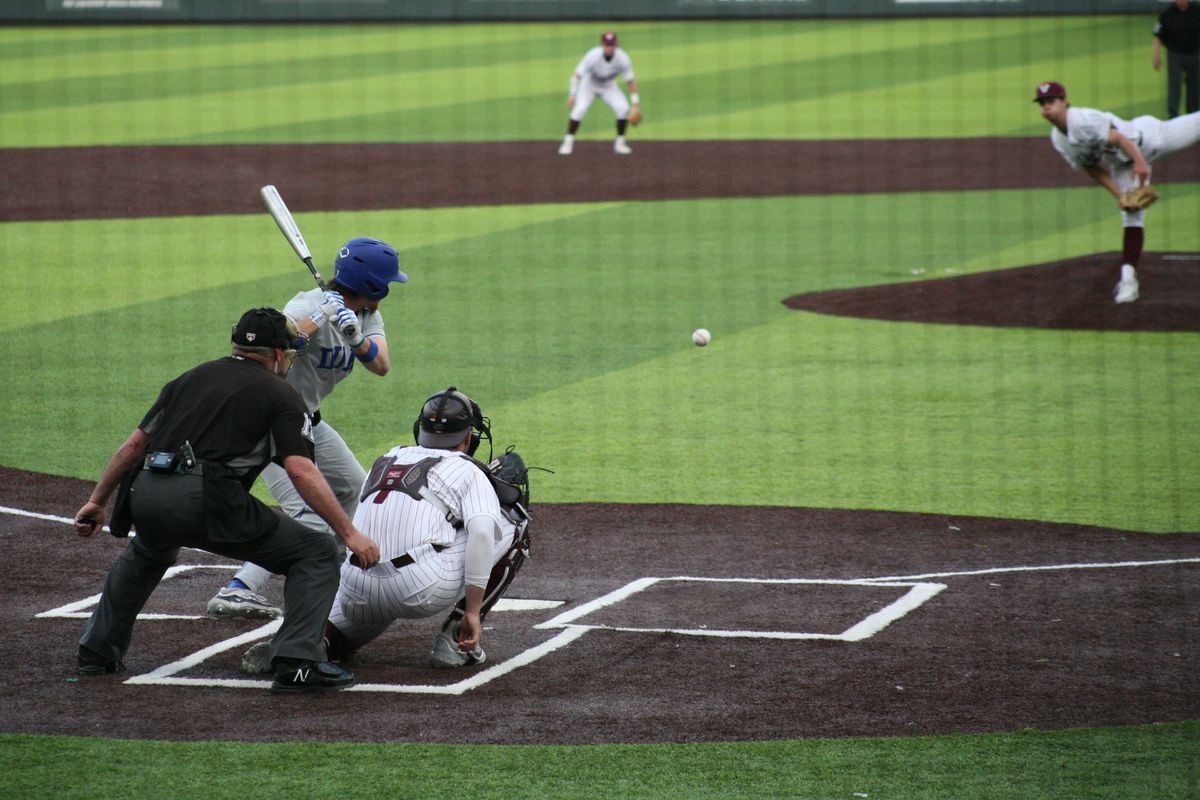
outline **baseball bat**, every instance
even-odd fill
[[[322,292],[328,291],[326,283],[314,264],[308,247],[293,216],[274,185],[265,185],[260,190],[260,194],[268,210],[291,247],[308,268]],[[342,332],[349,339],[357,338],[357,325],[352,328],[349,327]]]

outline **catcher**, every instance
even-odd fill
[[[1150,185],[1151,163],[1165,156],[1196,144],[1200,139],[1200,111],[1166,121],[1149,116],[1140,116],[1128,121],[1097,109],[1071,107],[1063,85],[1054,81],[1038,85],[1034,101],[1040,106],[1042,116],[1052,125],[1051,140],[1054,147],[1073,169],[1082,170],[1114,196],[1118,203],[1124,227],[1121,274],[1114,290],[1115,303],[1128,303],[1138,299],[1140,290],[1136,272],[1144,244],[1144,210],[1157,199],[1157,192]]]
[[[435,637],[428,662],[435,667],[457,668],[484,662],[482,620],[508,587],[529,553],[528,473],[520,456],[511,448],[486,466],[472,457],[483,439],[491,443],[490,421],[473,400],[453,386],[426,400],[413,428],[417,446],[396,446],[376,460],[364,484],[355,516],[355,526],[380,547],[381,560],[373,569],[360,570],[351,559],[343,564],[340,585],[325,629],[330,661],[340,661],[382,634],[395,621],[449,614]],[[259,643],[243,659],[244,672],[263,672],[267,643]]]

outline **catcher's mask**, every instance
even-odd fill
[[[491,457],[491,441],[490,420],[482,414],[480,407],[464,393],[452,386],[428,398],[413,426],[414,437],[419,445],[437,449],[452,449],[462,442],[464,432],[472,430],[471,438],[467,451],[472,457],[483,439],[489,442],[489,461]]]

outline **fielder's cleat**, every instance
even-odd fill
[[[1120,304],[1136,301],[1140,295],[1138,282],[1136,278],[1131,277],[1129,278],[1124,278],[1117,283],[1114,292],[1114,299],[1115,303]]]
[[[270,652],[271,641],[264,641],[255,644],[244,653],[241,663],[240,668],[243,673],[254,675],[272,672]]]
[[[355,685],[355,677],[352,673],[331,663],[282,658],[277,660],[274,669],[274,680],[270,688],[272,693],[322,693],[342,690]]]
[[[560,145],[558,152],[559,155],[571,155],[573,152],[573,140],[568,138],[563,141]]]
[[[206,611],[209,616],[218,618],[237,617],[274,619],[282,616],[282,609],[271,605],[266,598],[248,589],[239,589],[226,587],[221,589],[207,604]]]
[[[430,665],[436,668],[455,668],[480,664],[486,662],[486,653],[480,645],[468,652],[462,651],[458,646],[456,640],[457,625],[452,630],[442,631],[436,637],[429,658]]]
[[[631,149],[627,144],[624,137],[618,137],[614,143],[613,150],[615,154],[624,155],[628,155],[632,153]]]

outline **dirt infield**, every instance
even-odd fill
[[[0,535],[6,548],[7,593],[0,610],[8,644],[0,653],[0,731],[182,740],[581,743],[737,740],[960,733],[1162,722],[1200,718],[1200,656],[1195,599],[1200,593],[1200,533],[1155,535],[1043,522],[827,509],[584,505],[535,506],[534,554],[507,598],[555,604],[496,612],[488,621],[488,663],[471,671],[437,672],[424,663],[437,622],[398,624],[352,662],[361,686],[328,698],[278,697],[236,670],[241,652],[267,633],[257,623],[203,619],[204,603],[237,565],[206,554],[186,550],[179,563],[190,568],[164,581],[146,608],[122,675],[85,679],[74,673],[75,641],[122,542],[74,537],[66,521],[88,495],[91,483],[0,468]],[[0,221],[262,212],[257,187],[274,181],[295,211],[826,193],[1081,185],[1040,137],[1028,140],[815,143],[795,142],[635,143],[635,156],[619,160],[601,143],[582,143],[570,160],[555,156],[553,143],[196,148],[183,147],[0,151]],[[890,320],[1104,330],[1195,331],[1200,323],[1200,270],[1191,254],[1146,254],[1141,301],[1118,308],[1108,300],[1116,266],[1109,252],[1060,264],[787,298],[789,308]],[[1200,179],[1200,157],[1156,165],[1156,183]],[[267,593],[282,598],[278,578]]]
[[[465,678],[424,666],[437,621],[399,624],[354,660],[358,680],[375,689],[317,698],[276,697],[260,681],[254,689],[204,684],[236,678],[242,642],[174,676],[190,680],[169,686],[126,682],[259,627],[254,622],[147,618],[138,623],[124,676],[76,678],[72,656],[83,619],[35,616],[94,596],[122,544],[108,536],[79,541],[65,522],[7,515],[0,527],[8,555],[8,593],[0,614],[9,639],[0,657],[4,732],[102,735],[122,738],[540,743],[706,741],[1053,729],[1194,719],[1200,716],[1195,598],[1200,592],[1200,536],[1141,534],[1071,525],[927,515],[790,508],[568,505],[537,507],[533,558],[512,585],[510,598],[564,602],[556,609],[496,612],[489,620],[489,662],[471,675],[528,660],[531,649],[588,626],[577,639],[460,694],[430,693]],[[0,469],[0,505],[68,518],[91,489],[83,482]],[[217,566],[163,581],[144,613],[200,616],[206,600],[237,565],[196,551],[185,551],[180,563]],[[794,634],[842,635],[909,595],[915,585],[945,587],[864,639],[770,638]],[[648,577],[711,579],[661,581],[556,628],[534,627]],[[267,592],[279,600],[282,586],[277,578]]]

